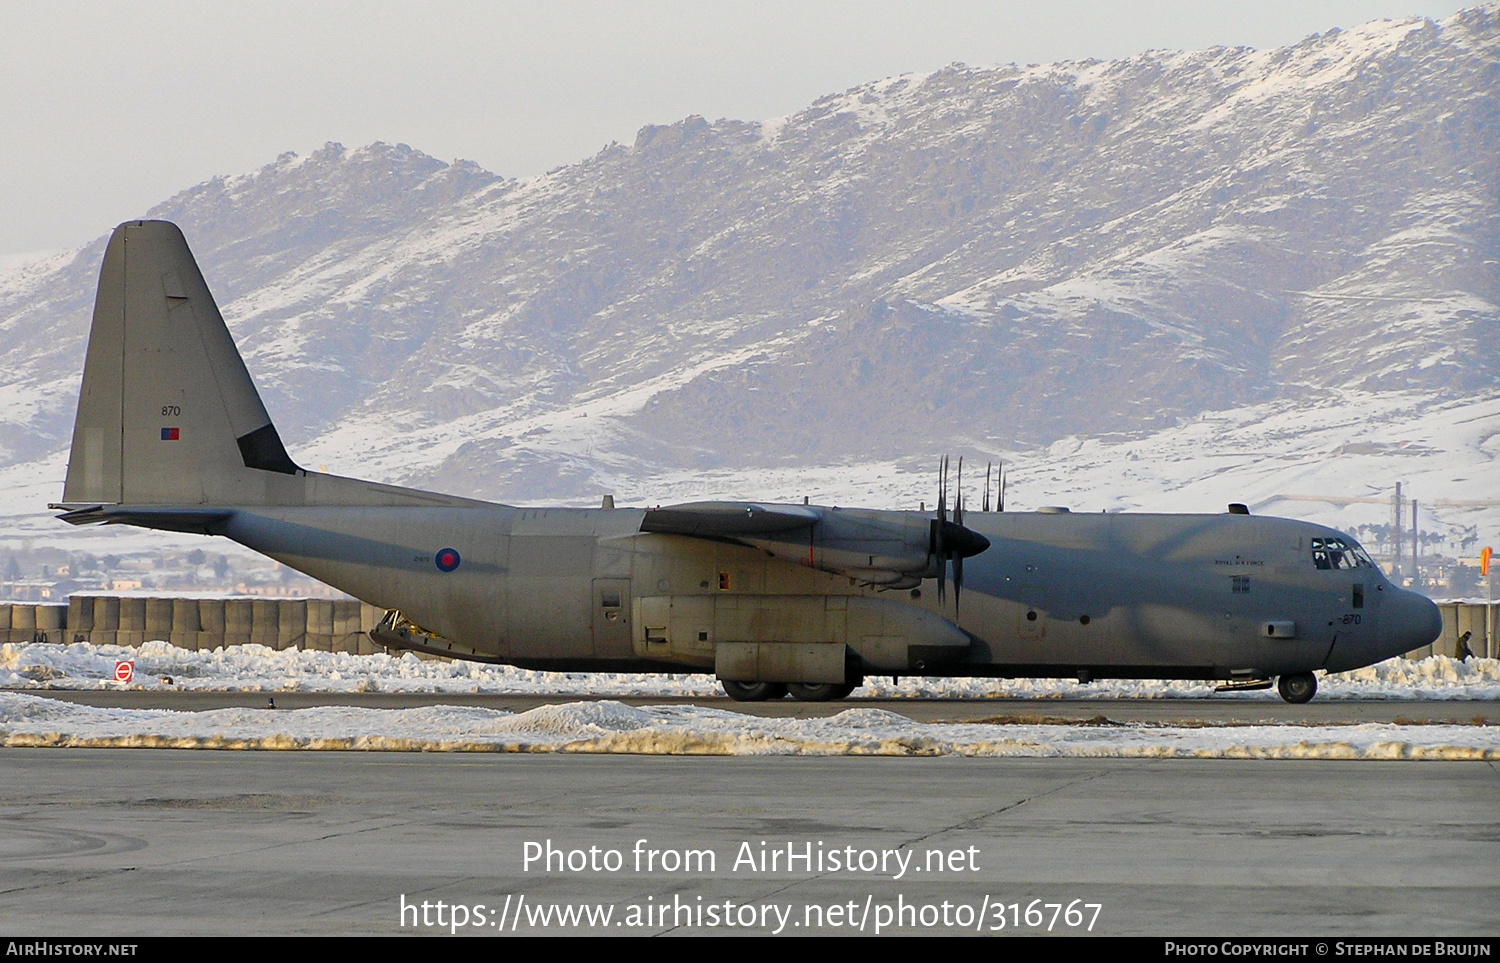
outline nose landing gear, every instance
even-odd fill
[[[1286,702],[1294,704],[1305,704],[1313,698],[1317,690],[1316,677],[1311,673],[1282,674],[1278,680],[1278,692]]]

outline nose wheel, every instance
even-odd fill
[[[1294,704],[1305,704],[1313,698],[1317,690],[1316,677],[1311,673],[1282,674],[1278,679],[1278,690],[1281,696],[1286,702]]]

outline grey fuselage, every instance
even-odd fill
[[[1350,540],[1317,525],[1248,515],[1162,515],[971,512],[967,518],[864,509],[706,502],[645,509],[519,508],[307,471],[289,457],[179,228],[164,221],[131,221],[115,229],[102,263],[61,508],[68,522],[119,524],[226,536],[392,613],[371,635],[391,645],[528,666],[563,669],[712,669],[725,683],[757,683],[762,697],[784,685],[811,696],[846,691],[862,674],[1055,675],[1259,679],[1303,675],[1284,696],[1311,697],[1314,670],[1362,666],[1432,642],[1442,626],[1432,603],[1390,585]],[[1348,549],[1330,560],[1329,539]]]
[[[846,643],[869,671],[907,674],[1199,678],[1260,678],[1319,669],[1341,672],[1427,645],[1440,628],[1435,607],[1423,597],[1396,587],[1373,567],[1323,571],[1314,566],[1310,541],[1338,533],[1310,523],[1262,516],[972,512],[964,524],[991,540],[991,548],[967,560],[963,593],[940,600],[935,578],[914,589],[883,589],[817,568],[815,540],[805,560],[792,561],[756,545],[641,532],[641,509],[516,508],[470,504],[463,507],[244,508],[233,511],[218,532],[375,605],[393,609],[473,655],[535,669],[713,669],[717,643]],[[892,652],[864,639],[899,639],[900,630],[870,636],[838,613],[857,609],[897,607],[929,617],[921,624],[957,626],[965,641],[933,636],[923,649],[924,628],[905,626],[908,647]],[[925,523],[926,514],[859,511],[863,516]],[[436,562],[444,549],[456,553],[457,566],[446,572]],[[931,658],[946,642],[948,657]]]

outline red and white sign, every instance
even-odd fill
[[[116,660],[114,674],[115,681],[125,683],[131,682],[133,678],[133,661]]]

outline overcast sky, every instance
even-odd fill
[[[332,140],[353,147],[379,140],[405,143],[447,161],[464,157],[505,176],[525,176],[580,160],[611,141],[629,142],[644,123],[668,123],[691,114],[757,120],[792,113],[821,95],[887,76],[962,62],[977,65],[1126,57],[1151,48],[1191,49],[1215,45],[1270,47],[1295,42],[1311,33],[1385,17],[1445,17],[1465,4],[1427,0],[1267,0],[1263,2],[1016,0],[1012,2],[707,2],[649,2],[317,3],[46,3],[0,0],[0,256],[76,247],[186,187],[216,175],[251,171],[289,150],[305,155]]]

